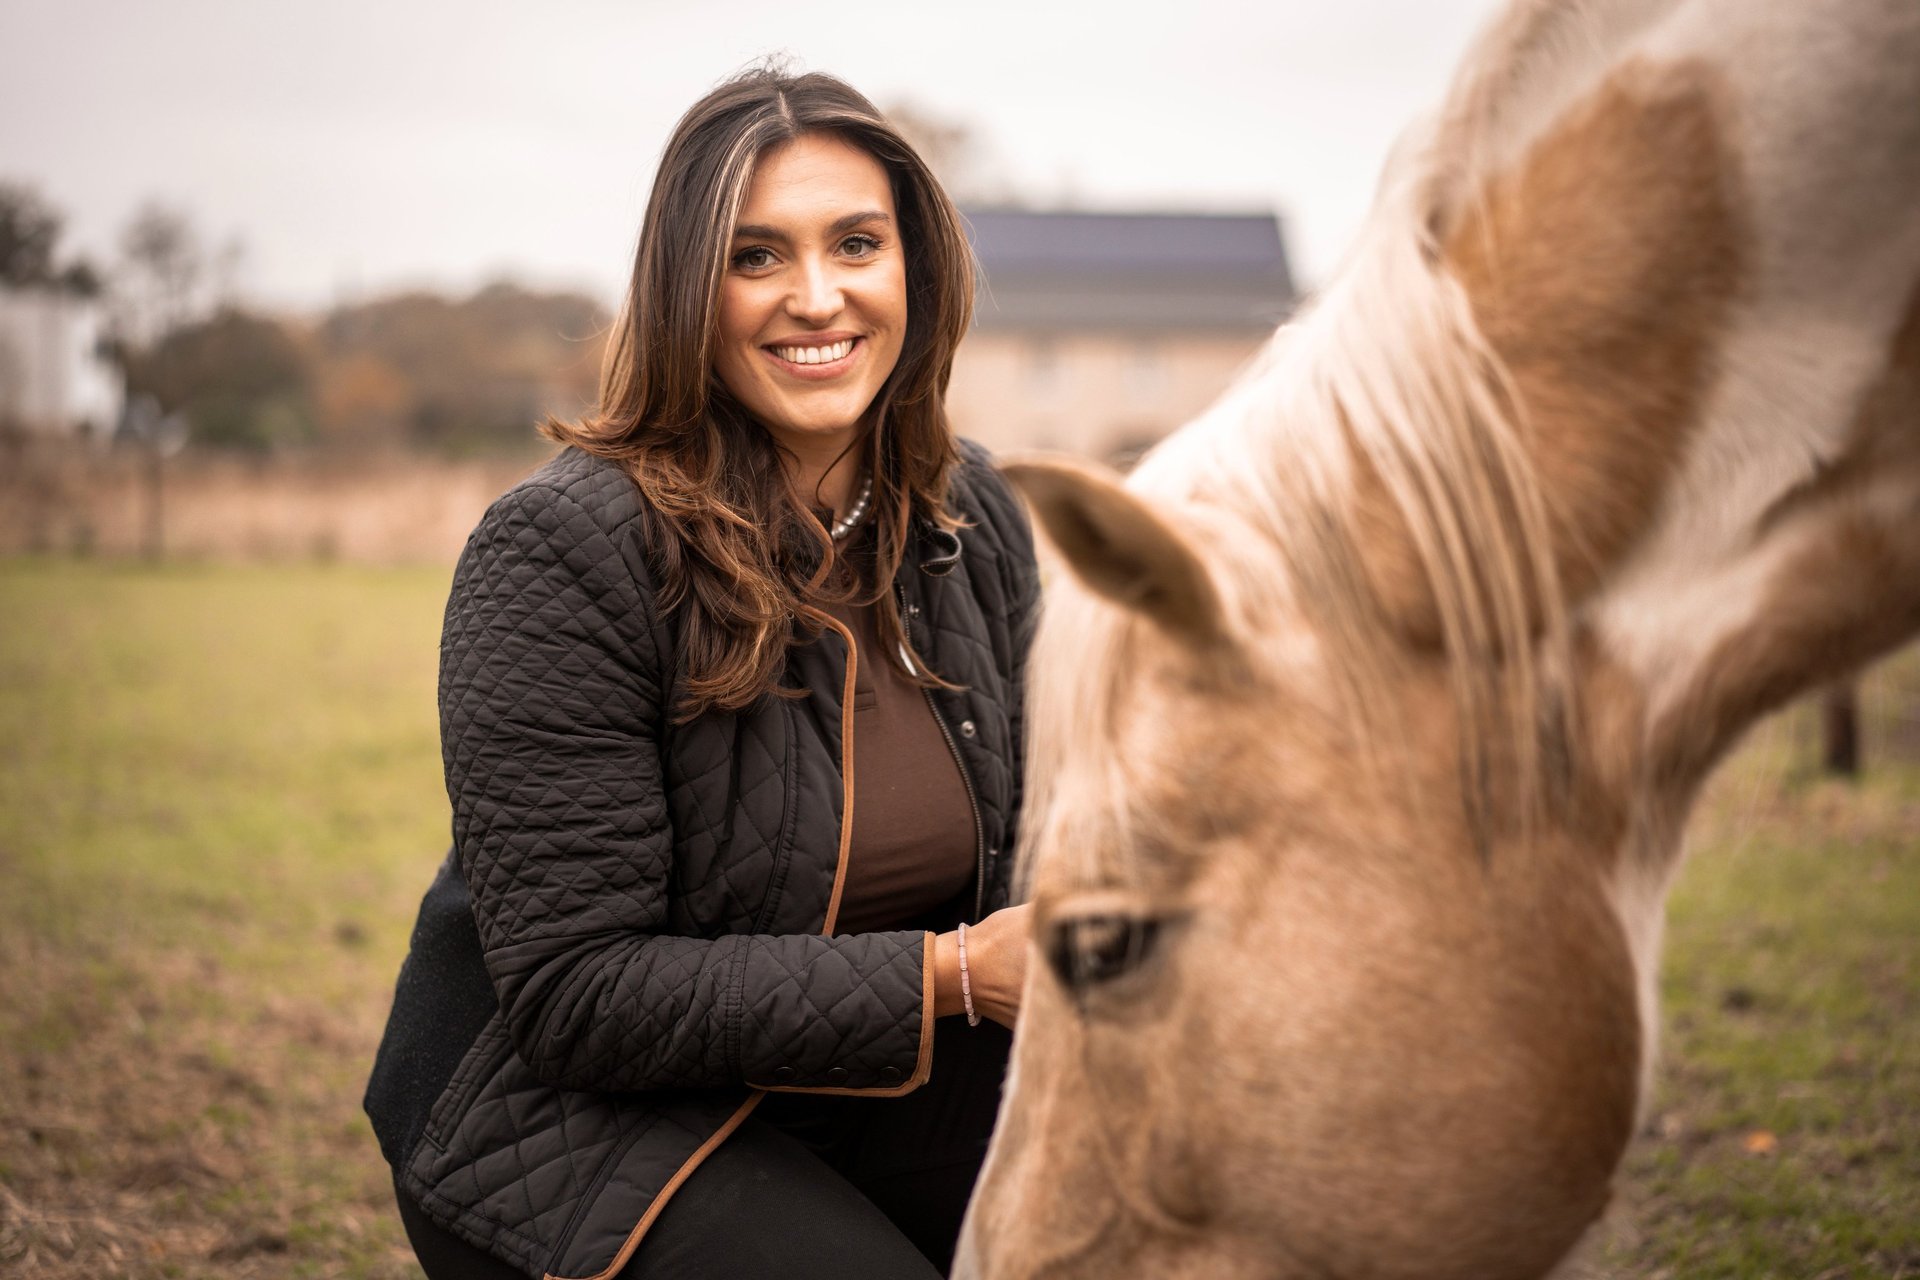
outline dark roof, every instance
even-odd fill
[[[964,210],[983,275],[975,320],[982,330],[1266,331],[1292,308],[1296,296],[1276,217],[1272,215],[1052,212],[997,209]]]

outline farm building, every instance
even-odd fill
[[[1291,309],[1297,293],[1274,215],[1103,213],[972,208],[965,213],[982,270],[973,332],[959,350],[948,404],[958,430],[998,450],[1057,449],[1110,460],[1127,458],[1206,408]]]

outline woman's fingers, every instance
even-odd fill
[[[1031,924],[1031,905],[1023,904],[995,912],[969,930],[970,973],[976,1005],[984,1014],[1011,1028],[1016,1020],[1025,979]],[[983,959],[976,962],[971,955],[978,947]],[[986,1007],[980,1007],[983,994],[986,998]]]

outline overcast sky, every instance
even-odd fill
[[[267,305],[316,306],[410,283],[465,289],[499,276],[586,289],[611,302],[622,285],[653,165],[672,121],[701,93],[738,66],[774,51],[845,78],[884,106],[903,101],[976,130],[982,152],[1008,187],[1041,204],[1107,208],[1278,210],[1300,276],[1316,282],[1335,264],[1365,207],[1383,154],[1405,120],[1431,103],[1492,0],[1271,0],[1257,5],[1201,0],[1159,4],[1022,2],[801,4],[564,0],[505,4],[474,0],[121,0],[0,0],[0,179],[27,180],[70,217],[70,244],[107,260],[127,214],[149,197],[183,208],[212,236],[243,239],[242,293]]]

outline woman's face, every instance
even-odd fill
[[[778,441],[804,457],[835,452],[851,440],[868,408],[898,359],[907,326],[907,290],[904,252],[887,171],[872,156],[832,134],[815,132],[764,152],[755,168],[734,235],[719,304],[717,373],[728,390]]]

